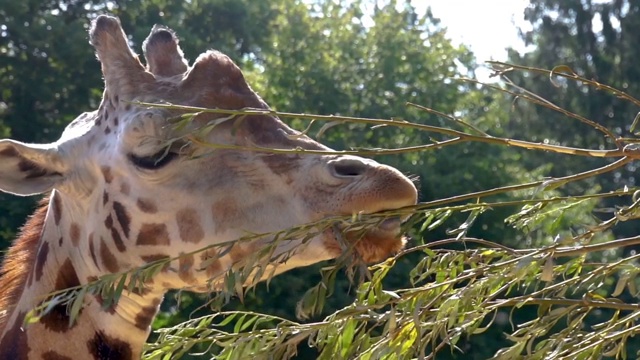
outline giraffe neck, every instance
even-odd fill
[[[5,312],[4,319],[0,320],[0,359],[52,359],[65,360],[88,359],[139,359],[150,330],[150,325],[157,312],[164,292],[150,288],[143,294],[124,292],[116,306],[104,309],[100,295],[87,295],[84,304],[75,322],[70,323],[65,304],[56,306],[36,323],[24,325],[23,321],[26,314],[54,291],[85,284],[104,274],[90,261],[91,255],[85,241],[79,241],[85,234],[77,221],[66,213],[61,217],[61,194],[54,191],[49,206],[38,211],[38,215],[32,218],[29,230],[15,242],[14,248],[24,244],[18,261],[31,261],[15,273],[8,273],[12,267],[10,258],[3,264],[3,276],[0,280],[0,290],[6,287],[7,275],[14,277],[13,294],[0,294],[0,306],[4,305],[0,310]],[[29,235],[37,238],[25,238]]]

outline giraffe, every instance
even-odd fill
[[[216,122],[216,126],[204,136],[207,142],[234,146],[211,150],[200,144],[180,140],[167,142],[224,116],[201,112],[184,128],[171,127],[170,120],[181,114],[178,110],[142,106],[139,102],[162,102],[220,109],[270,108],[248,85],[238,67],[226,55],[209,49],[189,65],[172,30],[156,25],[143,43],[144,65],[130,47],[118,19],[104,14],[92,21],[88,36],[100,62],[106,88],[98,110],[82,114],[66,127],[58,141],[50,144],[28,144],[13,140],[0,140],[0,190],[21,196],[48,193],[5,255],[0,280],[0,359],[35,359],[54,360],[139,358],[162,299],[167,290],[183,288],[205,291],[207,282],[265,244],[266,238],[235,245],[227,253],[192,255],[173,261],[140,289],[124,291],[117,304],[105,307],[99,295],[87,296],[75,322],[70,323],[65,306],[58,305],[34,324],[23,325],[24,315],[51,292],[85,284],[104,275],[131,269],[159,259],[177,257],[208,245],[230,241],[248,233],[265,233],[335,216],[375,212],[414,205],[417,201],[416,185],[397,169],[361,157],[330,154],[331,149],[288,127],[277,116],[261,115],[239,117]],[[403,247],[405,241],[400,232],[401,219],[393,218],[366,232],[353,248],[367,262],[382,260]],[[340,256],[342,250],[335,233],[329,231],[316,235],[285,261],[273,265],[277,273]],[[255,147],[315,150],[315,154],[248,152],[246,148]],[[295,241],[278,244],[280,254],[295,245]]]

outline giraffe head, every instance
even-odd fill
[[[227,56],[215,51],[205,52],[189,67],[171,30],[155,27],[144,43],[145,68],[129,47],[124,33],[117,19],[101,15],[93,24],[89,37],[101,63],[106,86],[102,103],[97,111],[85,113],[71,123],[57,142],[44,145],[29,145],[9,140],[0,141],[0,189],[24,196],[56,189],[52,199],[54,223],[66,222],[70,228],[64,230],[74,247],[87,248],[100,269],[115,271],[161,256],[174,256],[208,245],[234,239],[248,233],[264,233],[318,220],[329,216],[376,212],[415,204],[417,191],[411,181],[394,168],[361,157],[324,154],[281,154],[240,149],[250,147],[326,151],[330,149],[295,131],[272,115],[249,116],[221,119],[227,115],[199,114],[185,127],[177,128],[170,121],[181,115],[180,111],[136,105],[136,102],[160,102],[219,109],[268,108],[264,101],[249,87],[240,70]],[[380,260],[403,246],[397,221],[388,221],[385,226],[367,233],[355,248],[366,261]],[[332,234],[326,233],[313,240],[287,262],[299,266],[338,256],[340,248]],[[199,142],[219,145],[214,149]],[[192,132],[204,126],[208,131]]]
[[[35,224],[13,247],[13,257],[5,262],[0,287],[0,310],[17,309],[12,322],[29,309],[17,303],[66,287],[84,283],[104,274],[124,271],[161,258],[176,257],[210,245],[227,242],[249,234],[267,233],[335,216],[372,213],[416,204],[418,194],[412,182],[396,169],[361,157],[332,155],[329,148],[293,130],[273,115],[235,116],[201,113],[179,126],[174,121],[186,112],[180,110],[143,106],[139,102],[167,103],[206,108],[230,109],[255,108],[268,110],[268,106],[248,85],[239,69],[227,56],[215,51],[204,52],[189,66],[172,31],[156,26],[144,43],[145,67],[131,50],[117,18],[99,16],[90,29],[90,41],[97,52],[105,82],[104,97],[97,111],[84,113],[67,126],[60,139],[52,144],[27,144],[11,140],[0,140],[0,190],[19,195],[51,192],[49,202],[34,220]],[[231,247],[229,251],[215,250],[179,258],[150,284],[152,294],[132,294],[125,306],[156,306],[164,291],[183,286],[197,290],[272,239],[266,237]],[[339,256],[342,250],[334,231],[323,231],[304,241],[305,245],[290,252],[302,239],[281,242],[273,255],[277,272]],[[355,239],[354,250],[366,261],[380,260],[403,247],[399,219],[393,218]],[[143,310],[133,319],[126,310],[119,315],[145,330],[155,311]],[[58,316],[42,320],[42,331],[63,331]],[[311,150],[314,154],[258,151],[254,148]],[[95,328],[96,319],[81,324]],[[285,259],[275,260],[282,253],[293,254]],[[107,335],[95,333],[101,342]]]

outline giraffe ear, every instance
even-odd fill
[[[155,25],[150,34],[143,43],[144,54],[147,62],[147,70],[157,76],[161,76],[168,77],[183,74],[188,70],[187,62],[179,45],[179,41],[173,31],[161,26]]]
[[[24,196],[36,194],[45,192],[53,188],[64,180],[63,172],[64,168],[63,163],[56,147],[51,144],[44,145],[32,144],[26,144],[11,140],[0,140],[0,190],[6,192]]]
[[[134,96],[139,90],[147,84],[153,82],[153,75],[145,71],[137,56],[128,45],[127,38],[121,26],[120,22],[117,18],[104,15],[100,15],[93,21],[89,34],[90,42],[94,47],[101,65],[106,87],[111,92],[118,94],[121,99],[129,99]]]

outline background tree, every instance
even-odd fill
[[[531,0],[524,17],[532,26],[532,31],[522,32],[522,38],[533,50],[522,55],[511,49],[508,61],[517,64],[552,69],[563,64],[586,78],[615,87],[633,95],[640,93],[640,74],[636,60],[640,54],[640,41],[636,35],[640,28],[640,3],[632,0],[599,1],[583,0],[561,1],[557,0]],[[546,81],[544,75],[527,77],[514,73],[512,81],[564,108],[583,116],[611,129],[616,136],[628,137],[632,135],[630,125],[638,113],[637,106],[588,85],[559,79],[553,83]],[[517,114],[507,126],[509,135],[521,134],[531,134],[530,139],[558,144],[607,148],[614,148],[613,139],[605,139],[593,128],[548,109],[519,102],[515,109]],[[550,165],[549,176],[565,176],[570,171],[604,165],[614,160],[575,157],[559,159],[557,154],[530,154],[525,157],[526,168],[532,169],[542,162]],[[625,185],[632,186],[637,185],[636,165],[632,163],[608,177],[572,185],[567,191],[588,192],[596,189],[611,190]],[[617,228],[614,233],[621,237],[637,235],[637,224],[630,222]],[[600,204],[604,208],[612,208],[619,204],[613,199]],[[565,131],[569,126],[573,131]]]

